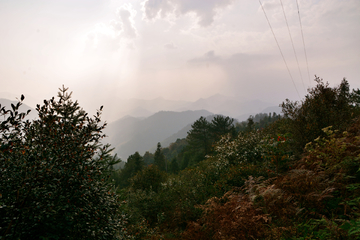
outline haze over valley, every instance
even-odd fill
[[[336,0],[322,1],[312,0],[290,1],[265,0],[260,2],[247,0],[186,1],[170,0],[163,1],[147,0],[109,0],[103,1],[71,0],[45,2],[40,0],[30,1],[0,1],[0,79],[1,83],[0,96],[5,101],[15,101],[21,94],[25,95],[25,104],[31,108],[56,95],[59,87],[63,85],[73,92],[72,97],[91,115],[103,105],[102,120],[109,123],[107,131],[109,141],[117,148],[117,152],[124,158],[133,150],[144,151],[151,146],[147,143],[138,149],[125,144],[140,143],[131,133],[136,128],[162,113],[171,112],[183,121],[181,126],[172,121],[152,130],[165,129],[152,140],[151,147],[175,134],[195,120],[183,116],[190,111],[194,113],[205,110],[212,114],[220,114],[242,121],[257,113],[280,112],[279,104],[288,99],[303,100],[308,88],[315,86],[314,77],[315,73],[335,87],[345,76],[351,83],[353,88],[360,87],[360,26],[360,3],[356,0]],[[178,127],[165,130],[172,122]]]

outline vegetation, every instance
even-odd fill
[[[5,239],[116,239],[124,236],[124,220],[119,210],[120,204],[109,177],[111,166],[118,162],[117,158],[110,156],[109,146],[101,146],[100,142],[105,124],[101,124],[100,115],[102,107],[93,118],[89,118],[76,102],[71,102],[71,95],[64,87],[60,90],[57,101],[53,98],[44,102],[43,106],[37,105],[39,119],[32,122],[24,121],[25,113],[17,113],[24,96],[10,111],[0,106],[1,115],[6,119],[0,123],[0,238]]]
[[[202,118],[195,122],[188,134],[187,145],[182,145],[180,139],[168,150],[161,150],[174,158],[165,160],[172,163],[178,162],[181,171],[160,171],[152,166],[145,169],[134,177],[123,198],[126,203],[121,207],[129,216],[128,231],[137,239],[358,239],[360,235],[360,145],[359,90],[350,91],[348,82],[344,79],[338,87],[331,88],[320,79],[316,78],[317,84],[301,102],[292,102],[287,100],[282,104],[284,117],[274,114],[264,114],[249,118],[247,122],[236,124],[237,133],[232,132],[234,124],[221,134],[215,134],[216,125]],[[181,151],[175,150],[177,145]]]
[[[162,148],[159,142],[155,154],[147,152],[142,156],[137,152],[130,156],[122,169],[113,172],[110,166],[117,161],[116,156],[111,156],[109,146],[100,147],[98,139],[102,138],[99,114],[92,120],[88,118],[68,100],[46,102],[43,108],[38,107],[40,119],[33,123],[21,121],[25,114],[16,114],[16,105],[7,120],[1,123],[1,169],[3,176],[1,180],[1,214],[8,217],[1,219],[1,233],[11,239],[32,236],[48,238],[72,238],[185,239],[289,239],[297,240],[314,239],[360,239],[360,89],[350,91],[349,83],[344,79],[339,86],[332,88],[317,77],[316,84],[301,103],[288,100],[281,104],[284,115],[270,114],[258,114],[241,123],[234,123],[233,119],[223,116],[216,116],[210,121],[203,117],[195,121],[186,139],[179,139],[167,148]],[[113,195],[111,182],[106,180],[105,175],[111,175],[117,186],[117,194]],[[9,113],[3,108],[3,114]]]
[[[236,124],[236,131],[238,132],[242,132],[254,130],[262,130],[267,127],[274,122],[280,119],[280,115],[273,112],[272,114],[262,113],[257,114],[254,116],[250,116],[247,121],[243,121],[239,123]]]

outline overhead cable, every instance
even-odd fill
[[[304,38],[302,24],[301,20],[299,7],[298,0],[296,0],[298,12],[298,15],[300,26],[302,38],[304,51],[307,68],[307,71],[309,80],[309,84],[311,84],[311,82],[309,70],[307,55],[306,50]]]
[[[284,8],[282,1],[283,0],[280,0],[280,1],[282,8],[284,16],[288,31],[289,35],[292,45],[293,50],[296,60],[298,68],[298,69],[300,76],[303,86],[305,92],[306,94],[306,91],[302,75],[300,68],[299,63],[297,56],[297,55],[294,45],[291,33],[288,22],[286,16]]]
[[[293,78],[290,71],[286,61],[279,44],[274,32],[271,25],[269,20],[267,16],[264,8],[262,2],[261,4],[261,0],[259,0],[259,2],[263,11],[270,28],[277,45],[281,55],[285,64],[289,74],[294,86],[299,98],[300,99],[301,99],[300,95],[296,86]]]

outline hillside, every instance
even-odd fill
[[[162,150],[158,147],[153,157],[153,164],[145,165],[140,156],[135,157],[128,162],[123,169],[113,174],[124,204],[122,210],[129,215],[128,229],[136,239],[211,239],[215,240],[224,239],[293,239],[359,239],[360,235],[359,203],[360,193],[359,129],[360,125],[360,89],[350,91],[348,82],[344,79],[338,87],[332,88],[317,77],[317,86],[310,90],[304,101],[300,103],[287,100],[281,104],[283,116],[271,115],[271,124],[257,130],[255,121],[259,117],[270,118],[265,114],[259,114],[235,135],[226,133],[220,140],[213,141],[216,131],[223,128],[203,118],[196,121],[188,133],[187,145],[184,149],[183,142],[179,140]],[[168,167],[164,169],[165,153],[169,156]],[[201,155],[206,147],[210,145],[206,154]]]
[[[180,112],[162,111],[152,115],[152,116],[142,119],[133,117],[125,117],[117,121],[110,123],[105,130],[105,134],[109,137],[105,139],[106,142],[111,144],[115,149],[115,151],[122,160],[126,161],[127,157],[137,151],[141,154],[143,154],[148,150],[154,147],[159,142],[161,142],[167,138],[193,122],[202,116],[208,116],[213,114],[205,110],[199,110],[197,111],[188,111]]]

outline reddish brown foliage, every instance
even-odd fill
[[[228,192],[221,198],[210,198],[205,205],[201,207],[204,211],[203,218],[196,222],[189,223],[187,230],[183,234],[183,239],[193,240],[210,239],[256,239],[263,238],[266,234],[266,224],[270,222],[268,215],[263,213],[260,208],[256,208],[250,200],[245,196],[238,193]]]

